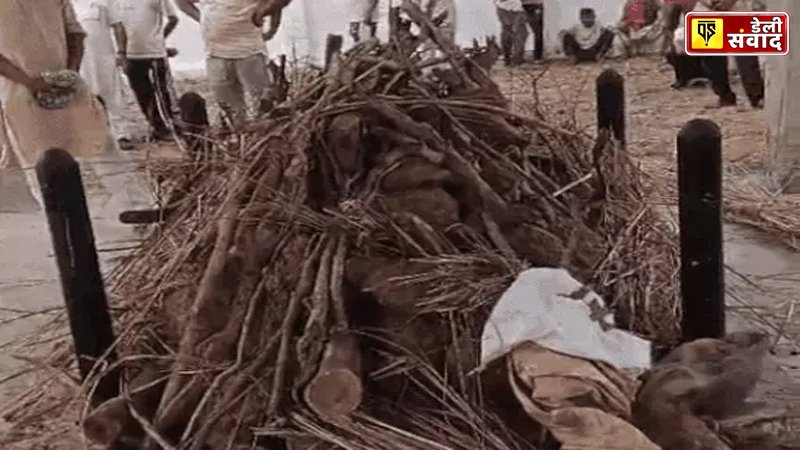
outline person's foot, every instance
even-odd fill
[[[688,87],[695,88],[703,88],[707,87],[708,83],[708,80],[704,78],[695,78],[688,81],[687,85]]]
[[[126,151],[135,149],[135,145],[133,143],[129,138],[125,137],[122,137],[117,140],[118,146],[120,149]]]
[[[753,109],[763,109],[764,107],[764,99],[762,98],[763,99],[759,99],[753,102],[751,102],[751,105]]]
[[[152,141],[158,141],[165,142],[172,141],[173,139],[172,133],[168,130],[154,130],[150,137]]]
[[[737,104],[735,98],[733,99],[721,99],[714,103],[706,105],[705,109],[718,109],[728,107],[735,107]]]

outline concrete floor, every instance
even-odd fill
[[[0,238],[0,381],[4,381],[27,365],[18,356],[35,357],[25,345],[25,341],[42,325],[64,311],[58,275],[45,215],[28,191],[20,171],[1,171],[0,176]],[[132,229],[113,220],[114,213],[105,214],[95,200],[101,196],[90,190],[88,194],[96,243],[103,273],[108,273],[113,266],[113,258],[120,256],[121,252],[114,249],[130,247],[137,237]],[[23,377],[0,383],[0,405],[25,386],[26,379]]]

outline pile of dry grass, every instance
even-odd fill
[[[757,177],[745,169],[736,167],[731,172],[730,181],[725,182],[724,191],[725,217],[732,222],[758,229],[779,240],[794,251],[800,251],[800,219],[797,212],[800,208],[800,195],[792,195],[779,193],[765,186],[760,177]]]
[[[246,133],[217,142],[190,162],[169,168],[184,199],[176,210],[119,269],[113,280],[120,359],[100,373],[121,366],[128,381],[120,403],[91,412],[83,427],[97,439],[128,439],[145,448],[238,448],[257,441],[266,447],[286,438],[295,449],[308,442],[349,449],[532,449],[528,419],[514,413],[514,398],[503,394],[505,378],[469,375],[478,360],[480,331],[492,305],[521,269],[533,266],[561,266],[608,298],[622,326],[662,343],[675,340],[678,331],[677,252],[674,236],[649,206],[636,168],[604,133],[593,145],[585,136],[549,125],[544,118],[513,115],[486,72],[438,37],[429,20],[410,9],[419,24],[430,31],[451,68],[434,81],[420,72],[432,62],[415,59],[398,38],[386,46],[368,40],[343,56],[333,69],[294,91],[289,101]],[[7,446],[38,433],[36,446],[49,441],[43,429],[75,431],[74,396],[55,395],[53,379],[31,392],[5,418],[17,427]],[[66,367],[71,350],[62,344],[49,361],[57,367]]]

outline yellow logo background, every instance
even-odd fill
[[[691,27],[691,48],[696,49],[723,49],[724,45],[723,18],[705,18],[693,17]],[[701,27],[707,26],[702,24],[710,24],[712,22],[715,28],[714,33],[708,40],[708,45],[706,45],[706,40],[700,31]]]

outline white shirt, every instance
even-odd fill
[[[520,12],[524,11],[523,9],[521,0],[495,0],[496,7],[504,10],[511,11],[516,11]]]
[[[597,43],[602,33],[605,28],[597,23],[596,23],[591,27],[587,28],[581,24],[577,24],[567,31],[573,35],[579,46],[583,49],[589,49]]]
[[[115,52],[112,36],[111,25],[122,22],[122,18],[116,5],[116,0],[72,0],[77,19],[86,32],[87,36],[85,44],[87,48],[87,53],[91,54],[95,53],[112,54]]]
[[[201,27],[208,56],[212,57],[230,59],[240,59],[264,53],[266,48],[262,36],[262,29],[252,24],[252,15],[258,2],[251,0],[200,0],[199,5],[201,13]],[[269,23],[269,16],[264,21]]]
[[[168,17],[178,15],[171,0],[117,0],[127,34],[128,42],[127,55],[129,59],[138,59],[161,58],[167,57],[164,30]]]

